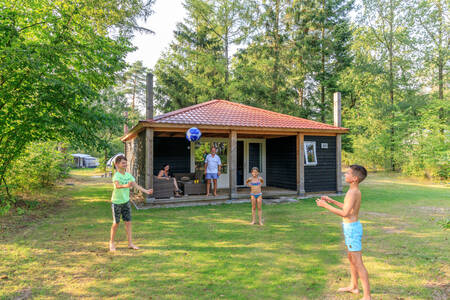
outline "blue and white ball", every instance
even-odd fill
[[[188,129],[186,133],[186,137],[188,141],[193,142],[198,141],[200,139],[201,135],[201,133],[199,129],[195,127],[191,127],[193,128]]]

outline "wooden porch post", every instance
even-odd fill
[[[342,182],[342,166],[341,162],[342,158],[342,147],[341,134],[337,134],[336,137],[336,193],[342,193],[343,189]],[[334,95],[334,126],[340,127],[342,126],[341,117],[341,93],[337,91]]]
[[[146,128],[145,141],[145,188],[148,189],[153,189],[153,180],[154,158],[154,132],[153,128]],[[147,197],[147,202],[154,200],[154,196],[150,195],[148,196]]]
[[[229,192],[231,201],[232,200],[237,198],[237,180],[236,176],[237,166],[237,132],[235,131],[231,131],[229,135],[229,140],[230,158],[228,162],[229,184],[229,188],[230,188]]]
[[[296,158],[297,166],[297,195],[301,196],[305,195],[304,176],[304,134],[299,133],[297,134],[296,143],[296,150],[297,160]]]

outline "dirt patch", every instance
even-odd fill
[[[373,212],[368,211],[364,211],[363,213],[362,211],[360,215],[363,216],[367,215],[367,216],[384,217],[384,218],[389,217],[393,217],[390,215],[385,213]]]
[[[16,235],[22,232],[31,226],[35,225],[39,221],[55,215],[69,206],[69,197],[67,191],[62,191],[58,187],[59,191],[53,190],[41,197],[36,195],[32,202],[38,203],[35,207],[27,208],[20,213],[19,214],[21,207],[17,208],[13,208],[5,215],[0,217],[0,241],[7,238],[8,235],[12,234]]]
[[[70,177],[66,179],[63,183],[63,185],[73,185],[77,186],[78,185],[82,185],[87,183],[91,184],[100,183],[102,184],[107,183],[111,183],[111,177],[103,177],[100,175],[89,176],[77,175],[71,175]]]
[[[385,231],[384,232],[391,234],[404,233],[404,230],[390,226],[391,227],[383,227],[381,228]]]
[[[433,300],[448,300],[450,297],[450,283],[429,283],[425,286],[433,290],[432,294]]]
[[[414,207],[422,211],[431,213],[436,214],[450,214],[450,208],[439,207],[429,206],[421,206],[417,207]]]
[[[411,225],[402,220],[401,218],[385,213],[365,211],[361,213],[361,217],[368,216],[383,219],[384,221],[389,220],[388,224],[390,225],[388,226],[382,226],[383,231],[389,234],[393,234],[404,233],[406,228],[407,228]]]
[[[21,300],[30,299],[32,296],[31,288],[27,288],[22,290],[21,290],[16,297],[12,298],[15,300]]]

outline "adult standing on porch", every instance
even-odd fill
[[[220,157],[216,154],[216,149],[213,145],[213,147],[211,147],[211,153],[207,155],[206,159],[205,160],[205,178],[207,181],[207,191],[206,196],[209,196],[211,179],[213,180],[214,186],[214,191],[213,193],[215,197],[217,194],[217,180],[221,173],[221,161]]]

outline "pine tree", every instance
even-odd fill
[[[169,49],[158,61],[155,67],[156,82],[155,93],[158,108],[163,111],[168,111],[184,107],[217,98],[224,98],[225,94],[225,67],[221,42],[201,16],[198,6],[198,0],[187,0],[184,5],[188,14],[186,18],[183,22],[178,24],[175,33],[175,41],[172,42]]]

